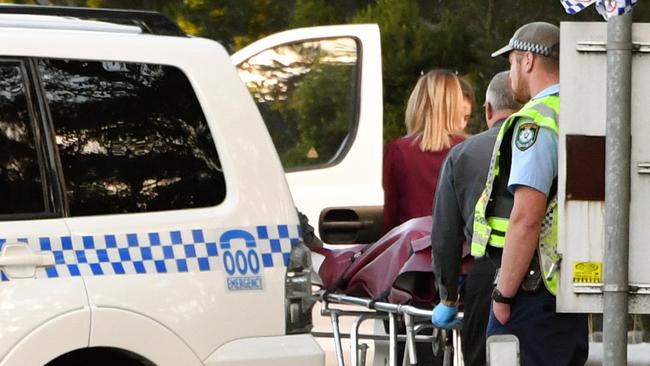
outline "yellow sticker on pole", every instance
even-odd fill
[[[593,284],[602,283],[602,262],[573,262],[573,283],[589,284]]]

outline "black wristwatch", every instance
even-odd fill
[[[495,302],[507,304],[511,305],[515,303],[515,298],[513,297],[506,297],[499,291],[497,287],[494,287],[491,297]]]

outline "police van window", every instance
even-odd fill
[[[69,208],[71,216],[147,212],[213,206],[223,202],[226,192],[225,182],[216,148],[200,105],[186,76],[176,67],[134,63],[44,59],[37,61],[51,115],[65,180]]]
[[[360,72],[357,42],[352,38],[332,38],[287,44],[263,51],[237,66],[239,74],[253,96],[266,124],[285,169],[291,171],[335,164],[343,158],[352,141],[357,125],[355,106],[357,97],[358,72]]]
[[[34,128],[32,115],[29,108],[28,93],[23,71],[19,63],[0,63],[0,118],[0,216],[11,215],[37,213],[44,213],[46,209],[46,194],[34,136]]]

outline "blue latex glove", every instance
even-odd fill
[[[446,305],[441,302],[433,309],[431,320],[432,324],[438,328],[451,329],[456,327],[460,324],[461,320],[456,318],[458,311],[457,306],[450,306]]]

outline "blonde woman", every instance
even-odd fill
[[[393,228],[412,218],[431,215],[432,205],[440,169],[449,150],[464,139],[465,112],[463,93],[460,80],[455,73],[445,70],[433,70],[420,77],[408,100],[405,118],[407,136],[392,141],[387,147],[384,155],[383,174],[384,200],[384,232],[388,232]]]

